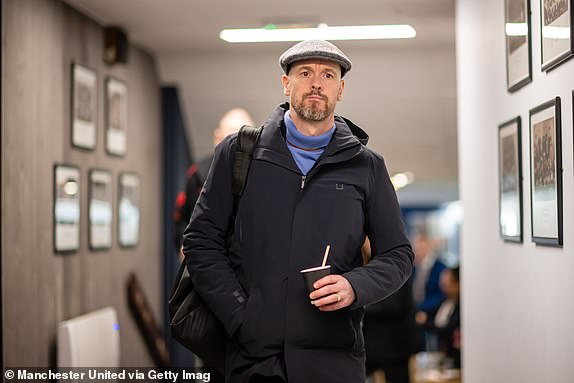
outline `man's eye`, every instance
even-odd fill
[[[333,77],[333,75],[329,73],[325,73],[325,77],[328,79],[332,79]]]
[[[309,72],[305,71],[300,74],[304,77],[307,77],[309,74]]]

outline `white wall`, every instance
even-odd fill
[[[464,382],[469,383],[498,382],[572,382],[574,378],[573,348],[574,342],[574,201],[572,91],[574,84],[574,59],[547,73],[540,72],[539,1],[532,1],[532,51],[533,81],[512,95],[506,91],[504,23],[504,0],[457,0],[457,74],[458,96],[459,170],[460,190],[465,212],[462,234],[462,313]],[[559,95],[562,100],[562,142],[564,209],[564,248],[538,247],[531,241],[528,110]],[[524,244],[505,244],[498,235],[498,204],[497,137],[498,125],[516,116],[522,116]]]
[[[454,44],[426,45],[415,40],[411,41],[373,42],[363,43],[341,42],[337,45],[353,60],[353,70],[345,77],[346,83],[343,101],[338,105],[338,113],[349,118],[366,130],[371,137],[370,146],[384,155],[391,172],[411,170],[420,183],[457,181],[456,138],[456,96]],[[230,48],[228,53],[195,52],[183,55],[159,55],[158,60],[162,81],[180,85],[188,126],[191,130],[195,156],[202,157],[212,150],[211,133],[223,113],[229,108],[238,106],[246,108],[258,123],[263,122],[274,107],[284,100],[280,79],[282,74],[278,61],[279,55],[293,44],[285,43],[241,51]]]

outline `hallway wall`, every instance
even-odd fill
[[[411,40],[355,42],[338,41],[337,45],[348,55],[353,63],[353,68],[345,77],[346,82],[342,100],[337,106],[337,114],[345,116],[364,129],[370,136],[369,147],[385,156],[389,172],[410,171],[415,174],[417,184],[455,183],[457,179],[456,136],[456,87],[454,42],[431,45],[422,44],[416,39]],[[278,62],[279,55],[295,43],[286,43],[269,45],[261,44],[255,47],[229,46],[225,53],[202,52],[164,54],[157,57],[161,79],[167,83],[174,82],[180,85],[183,103],[195,152],[201,158],[212,152],[212,131],[225,111],[233,107],[242,107],[248,110],[256,123],[263,123],[276,105],[286,100],[281,83],[282,72]],[[455,28],[445,20],[445,29]]]
[[[137,47],[129,46],[129,64],[110,67],[103,63],[103,28],[62,2],[53,0],[4,0],[2,4],[2,294],[3,309],[2,332],[4,366],[49,366],[55,364],[55,345],[57,325],[61,321],[106,306],[114,306],[118,312],[120,328],[121,362],[123,366],[143,366],[153,364],[127,306],[126,282],[130,272],[136,272],[157,320],[162,319],[161,294],[161,136],[159,87],[154,58]],[[52,229],[53,211],[53,165],[62,163],[78,166],[81,172],[80,186],[81,218],[79,251],[69,255],[56,255],[53,251]],[[97,141],[95,151],[85,151],[71,147],[70,98],[72,61],[97,70]],[[88,171],[94,167],[112,171],[113,208],[112,247],[108,250],[95,252],[88,249]],[[107,155],[104,148],[104,82],[109,75],[125,81],[128,87],[128,154],[122,158]],[[117,216],[118,174],[124,171],[136,172],[141,178],[140,243],[136,248],[120,248],[117,239]]]
[[[540,71],[540,1],[532,1],[532,82],[513,94],[506,92],[504,17],[504,0],[457,0],[457,73],[458,95],[459,168],[460,191],[465,211],[462,235],[462,314],[464,383],[500,382],[543,382],[564,383],[571,382],[574,375],[574,365],[571,360],[574,331],[572,320],[574,314],[574,204],[572,91],[574,87],[574,58],[548,73]],[[557,96],[561,97],[562,115],[563,207],[564,248],[537,246],[531,241],[529,143],[529,110]],[[499,236],[498,215],[498,126],[516,116],[522,119],[522,147],[524,243],[516,244],[503,242]]]

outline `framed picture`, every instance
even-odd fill
[[[531,35],[530,12],[530,0],[505,0],[505,23],[506,45],[506,58],[507,88],[512,93],[531,81],[532,77],[531,72]]]
[[[499,126],[498,149],[499,147],[499,221],[501,237],[506,241],[517,242],[522,242],[523,237],[522,228],[523,224],[522,209],[522,174],[521,131],[521,117],[517,117]]]
[[[126,137],[128,119],[127,118],[127,85],[122,81],[109,77],[106,82],[106,100],[105,105],[106,113],[106,150],[110,155],[124,156],[127,148],[127,135]]]
[[[118,215],[118,241],[120,246],[127,247],[136,246],[139,241],[140,213],[140,181],[138,175],[131,173],[122,173],[119,177],[119,192]]]
[[[562,196],[561,130],[560,97],[556,98],[530,110],[530,159],[531,209],[531,225],[533,242],[543,245],[562,246],[563,241],[562,224],[563,215]]]
[[[72,66],[72,102],[71,109],[72,117],[72,145],[79,148],[91,150],[95,148],[96,144],[97,88],[97,76],[95,71],[84,66],[74,63]]]
[[[54,165],[54,198],[53,235],[54,251],[57,253],[70,253],[79,249],[80,239],[80,171],[77,167],[66,165]]]
[[[573,16],[572,7],[574,0],[541,0],[541,62],[543,71],[547,71],[554,68],[562,62],[569,58],[573,55],[574,49],[572,26],[573,22]]]
[[[106,249],[111,247],[112,243],[112,177],[111,172],[103,170],[91,170],[89,174],[89,233],[89,245],[92,250]]]

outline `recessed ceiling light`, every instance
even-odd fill
[[[405,187],[413,182],[414,182],[414,174],[411,172],[400,172],[402,173],[398,173],[394,174],[391,178],[391,181],[396,191],[397,190],[398,190]]]
[[[324,23],[319,26],[314,28],[273,28],[268,25],[264,28],[244,29],[225,29],[220,32],[220,38],[225,41],[232,43],[261,42],[274,42],[301,41],[310,39],[335,40],[359,40],[413,38],[416,36],[416,31],[411,25],[375,25],[353,26],[328,26]]]

